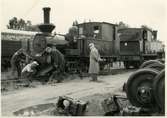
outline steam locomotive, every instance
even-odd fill
[[[100,63],[100,68],[103,69],[105,65],[111,65],[115,61],[123,61],[126,68],[133,66],[137,68],[145,60],[154,59],[158,58],[159,52],[163,52],[162,42],[156,40],[155,32],[149,30],[145,28],[129,28],[119,29],[118,25],[105,22],[89,22],[83,23],[73,26],[69,29],[69,33],[66,35],[55,35],[51,33],[55,26],[49,22],[49,18],[50,18],[49,14],[50,8],[44,8],[44,24],[39,25],[40,32],[31,33],[27,34],[18,34],[12,33],[16,36],[8,38],[5,38],[6,33],[2,31],[2,61],[1,66],[4,67],[10,66],[9,61],[13,53],[20,48],[23,48],[29,52],[33,55],[33,53],[39,53],[43,51],[47,46],[55,46],[60,52],[64,54],[66,62],[66,66],[65,67],[67,71],[83,72],[83,71],[87,72],[89,63],[89,49],[88,47],[89,43],[94,43],[104,61]],[[153,43],[159,48],[152,47]]]
[[[118,32],[120,40],[120,57],[122,61],[123,61],[126,68],[128,68],[131,66],[133,66],[137,68],[145,61],[148,60],[153,60],[159,58],[159,59],[164,57],[164,47],[162,43],[158,40],[157,39],[157,31],[153,31],[147,28],[123,28],[125,29],[120,29]]]

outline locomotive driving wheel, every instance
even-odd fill
[[[165,111],[165,69],[163,70],[156,76],[154,81],[153,84],[153,92],[156,102],[158,105],[162,113],[166,112]]]
[[[158,73],[158,72],[153,70],[147,69],[141,69],[137,71],[132,74],[129,78],[127,82],[127,86],[125,87],[127,87],[126,92],[128,98],[132,105],[139,107],[152,108],[155,103],[155,102],[152,91],[152,84],[155,77]]]

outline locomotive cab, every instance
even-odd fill
[[[110,64],[117,59],[119,50],[119,44],[116,35],[117,32],[116,31],[117,25],[109,23],[103,22],[86,22],[84,23],[78,24],[75,26],[77,30],[76,32],[79,33],[74,36],[74,39],[76,39],[76,42],[73,42],[73,44],[69,42],[69,44],[72,44],[72,46],[76,46],[66,50],[66,52],[68,51],[67,55],[66,55],[68,62],[73,63],[77,63],[77,66],[80,65],[82,66],[76,68],[88,68],[89,62],[89,56],[90,50],[88,46],[90,43],[94,43],[96,48],[97,48],[102,58],[108,61],[106,61],[102,64],[103,68],[105,64]],[[69,33],[68,35],[70,35]]]

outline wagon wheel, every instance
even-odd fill
[[[140,67],[140,68],[144,68],[150,65],[150,64],[157,63],[162,64],[160,61],[156,60],[151,60],[144,62]]]
[[[155,100],[152,98],[154,98],[152,92],[152,84],[155,77],[158,73],[158,72],[153,70],[147,69],[141,69],[137,71],[132,74],[129,78],[127,82],[126,89],[126,93],[128,98],[132,105],[139,107],[151,108],[155,104]]]
[[[140,67],[141,62],[140,61],[135,61],[137,62],[134,62],[133,66],[136,70],[137,69]]]
[[[81,73],[87,73],[89,68],[89,64],[86,62],[79,62],[79,66],[78,69],[80,72]]]
[[[129,62],[125,61],[124,64],[125,68],[128,69],[130,68],[130,66]]]
[[[149,68],[154,69],[158,71],[160,71],[164,69],[165,68],[164,64],[160,63],[154,63],[150,64],[146,67],[144,68]]]
[[[155,100],[162,112],[163,114],[165,111],[165,70],[162,70],[155,78],[154,82],[153,83],[153,92],[155,99]]]
[[[165,59],[157,59],[157,61],[162,62],[160,63],[165,64]]]
[[[100,71],[104,70],[105,64],[106,63],[101,63],[103,62],[99,63]]]

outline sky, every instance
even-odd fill
[[[66,33],[71,26],[73,21],[76,20],[80,23],[84,22],[84,21],[88,22],[89,20],[94,21],[115,23],[119,23],[121,21],[125,22],[127,24],[131,27],[139,27],[142,25],[146,25],[152,28],[153,29],[158,30],[158,39],[162,41],[165,41],[165,34],[166,16],[167,14],[165,0],[1,0],[1,28],[4,29],[8,23],[9,19],[13,17],[22,18],[25,20],[31,20],[32,24],[38,24],[43,22],[43,13],[42,8],[45,7],[50,7],[51,9],[50,18],[52,23],[56,26],[55,31],[58,33],[62,33],[62,34]]]

